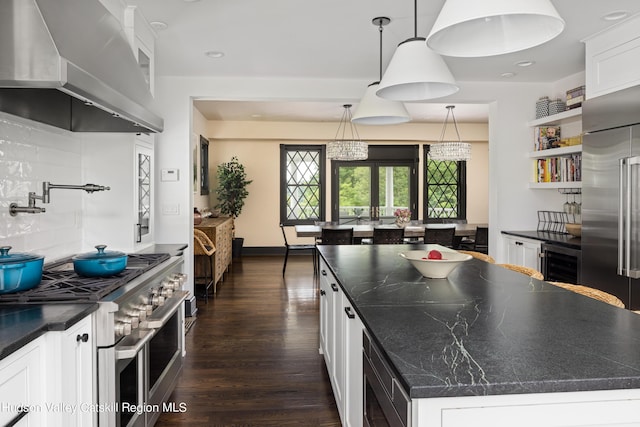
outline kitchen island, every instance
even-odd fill
[[[336,282],[362,323],[365,331],[411,401],[410,414],[413,426],[422,425],[623,425],[640,423],[640,329],[640,316],[512,271],[474,259],[463,264],[446,279],[424,279],[407,261],[397,255],[402,250],[421,249],[420,245],[356,245],[352,246],[319,246],[323,267]]]

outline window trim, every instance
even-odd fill
[[[457,173],[458,191],[457,197],[458,203],[458,215],[454,218],[428,218],[428,187],[427,183],[428,171],[428,163],[429,159],[428,155],[430,151],[430,144],[424,144],[423,147],[424,154],[423,163],[423,179],[422,183],[423,191],[423,222],[426,223],[430,220],[467,220],[467,184],[466,161],[458,161]]]
[[[326,208],[326,147],[324,144],[320,145],[280,144],[280,222],[284,225],[312,225],[317,221],[324,221]],[[287,156],[288,152],[296,152],[299,151],[317,151],[319,154],[319,167],[320,175],[319,179],[320,195],[320,217],[311,219],[287,219],[287,213],[286,199],[287,191],[287,181],[286,177],[287,171]]]

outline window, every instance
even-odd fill
[[[429,147],[427,144],[424,148],[425,157],[424,184],[424,213],[425,221],[437,219],[466,219],[466,162],[462,161],[440,161],[428,159]]]
[[[288,145],[280,144],[280,164],[281,178],[280,201],[280,223],[292,225],[299,224],[312,224],[316,221],[324,219],[325,203],[324,189],[325,181],[325,145]]]
[[[412,218],[417,219],[418,180],[416,172],[418,163],[418,145],[370,145],[368,159],[360,161],[332,161],[332,220],[344,224],[355,224],[372,221],[380,221],[384,223],[393,223],[395,219],[393,213],[398,208],[408,209],[412,210]]]

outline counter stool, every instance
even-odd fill
[[[548,282],[554,285],[589,297],[621,308],[625,308],[624,303],[620,299],[613,295],[598,289],[593,288],[585,286],[561,282]]]
[[[494,258],[486,254],[480,252],[468,250],[457,250],[457,252],[470,255],[475,258],[492,264],[496,264]]]
[[[207,303],[211,287],[213,289],[213,293],[216,293],[214,274],[214,255],[216,250],[215,246],[208,236],[202,231],[194,228],[194,259],[203,258],[208,258],[209,268],[204,267],[204,276],[198,276],[194,273],[194,286],[200,285],[204,286],[204,290],[203,297]],[[196,272],[197,268],[194,268],[194,272]]]
[[[497,265],[529,276],[536,279],[543,280],[545,279],[542,273],[534,269],[529,267],[512,264],[495,264]]]

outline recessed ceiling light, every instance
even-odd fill
[[[165,22],[159,21],[153,21],[148,24],[156,31],[161,31],[166,29],[169,27],[168,26]]]
[[[517,62],[514,64],[520,67],[528,67],[534,64],[535,62],[536,61],[527,60],[524,60]]]
[[[614,11],[607,14],[601,18],[607,21],[614,21],[619,20],[625,18],[629,15],[629,11],[620,10],[618,11]]]
[[[517,74],[513,72],[504,72],[506,73],[502,73],[501,76],[503,78],[511,78],[515,76]]]
[[[207,57],[214,58],[220,58],[224,56],[224,53],[219,51],[208,51],[204,53]]]

